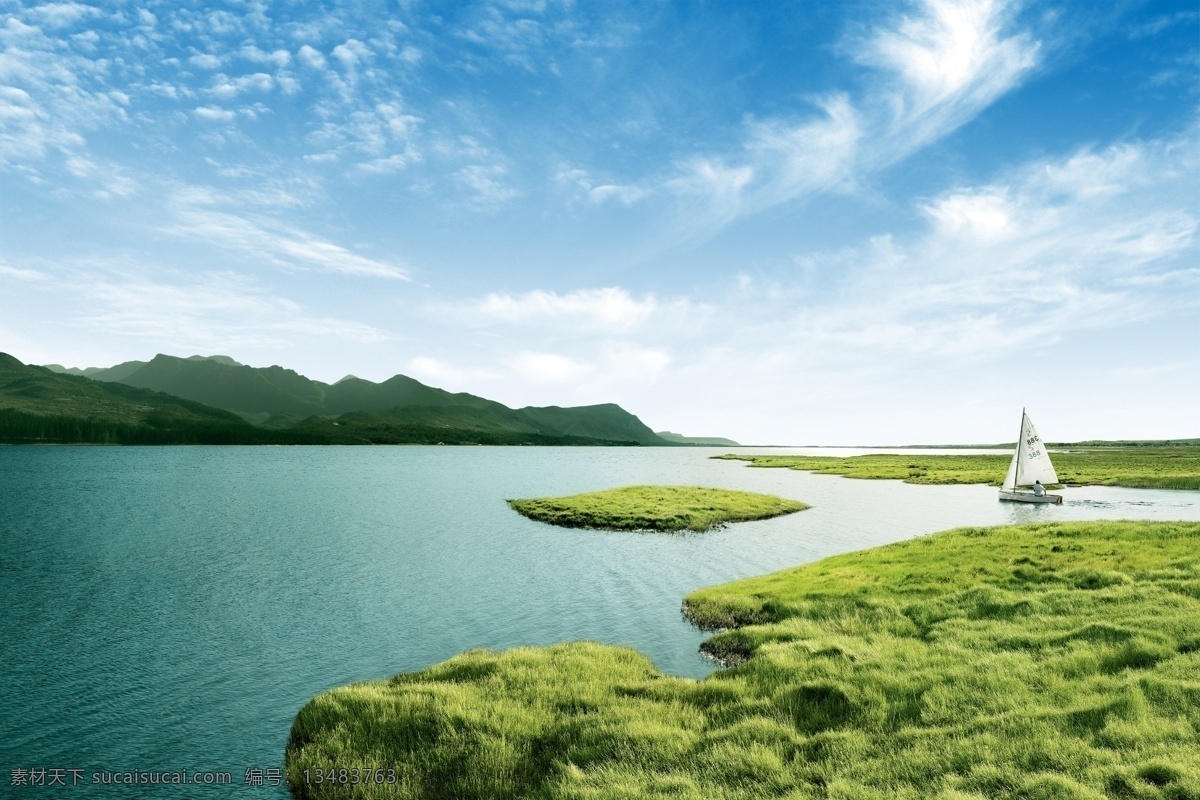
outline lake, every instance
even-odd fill
[[[246,770],[280,770],[292,718],[307,699],[331,687],[420,669],[465,650],[587,639],[636,647],[667,673],[703,677],[715,668],[697,652],[704,635],[681,618],[680,601],[693,589],[958,526],[1106,518],[1200,520],[1200,492],[1089,487],[1064,490],[1064,506],[999,503],[991,486],[911,486],[895,481],[858,481],[708,458],[728,450],[703,448],[277,447],[0,447],[0,634],[5,659],[0,684],[0,794],[49,797],[51,789],[11,787],[13,770],[57,770],[73,797],[284,797],[283,785],[245,786]],[[691,484],[765,492],[805,501],[814,507],[794,515],[696,534],[616,533],[561,529],[528,520],[509,510],[504,499],[591,491],[636,483]],[[229,772],[233,787],[121,787],[90,784],[93,773],[147,771]],[[879,451],[729,448],[733,451],[837,455]]]

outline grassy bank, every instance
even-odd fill
[[[698,681],[662,676],[646,658],[630,650],[587,643],[464,654],[423,671],[326,692],[305,705],[295,721],[287,751],[288,778],[296,797],[427,798],[912,798],[1196,798],[1200,788],[1200,523],[1104,522],[956,530],[697,592],[687,598],[686,609],[700,624],[745,626],[716,635],[708,649],[741,664]],[[329,767],[383,769],[395,783],[347,785],[323,779]]]
[[[723,454],[713,458],[747,461],[753,466],[786,468],[865,479],[899,479],[909,483],[930,484],[982,483],[1000,486],[1012,455],[944,455],[880,454],[844,457]],[[1139,448],[1089,450],[1051,454],[1056,471],[1064,484],[1121,486],[1139,488],[1200,489],[1200,448],[1188,447],[1153,449]]]
[[[806,504],[769,495],[711,488],[680,486],[633,486],[562,497],[508,500],[509,505],[519,513],[534,520],[567,527],[582,527],[612,530],[703,531],[725,523],[763,519],[783,515],[808,508]]]

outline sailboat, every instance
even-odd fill
[[[1029,417],[1022,409],[1021,432],[1014,455],[999,493],[999,500],[1019,502],[1063,504],[1063,496],[1048,493],[1036,494],[1033,488],[1036,481],[1043,485],[1058,484],[1059,480],[1046,449]]]

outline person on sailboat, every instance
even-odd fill
[[[1044,496],[1045,490],[1043,486],[1040,482],[1040,480],[1035,480],[1033,491],[1034,495],[1039,497]]]

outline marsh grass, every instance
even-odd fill
[[[956,530],[695,592],[685,602],[686,613],[705,626],[736,626],[712,638],[705,648],[740,664],[698,681],[666,676],[633,650],[585,642],[498,652],[474,651],[391,681],[338,688],[313,699],[296,717],[287,751],[288,780],[298,798],[788,798],[963,800],[967,798],[1198,798],[1200,786],[1200,523],[1102,522]],[[305,784],[303,771],[332,767],[396,768],[399,782],[388,786]]]
[[[1001,486],[1011,455],[945,455],[877,454],[847,457],[724,454],[712,458],[745,461],[756,467],[780,467],[864,479],[896,479],[919,484],[947,484],[980,483]],[[1155,449],[1139,448],[1086,450],[1051,453],[1056,472],[1065,485],[1103,485],[1139,488],[1200,489],[1200,447]]]
[[[791,513],[808,508],[804,503],[764,494],[690,486],[631,486],[611,490],[561,497],[509,500],[509,505],[519,513],[534,520],[562,526],[613,530],[704,531],[726,523],[764,519]]]

